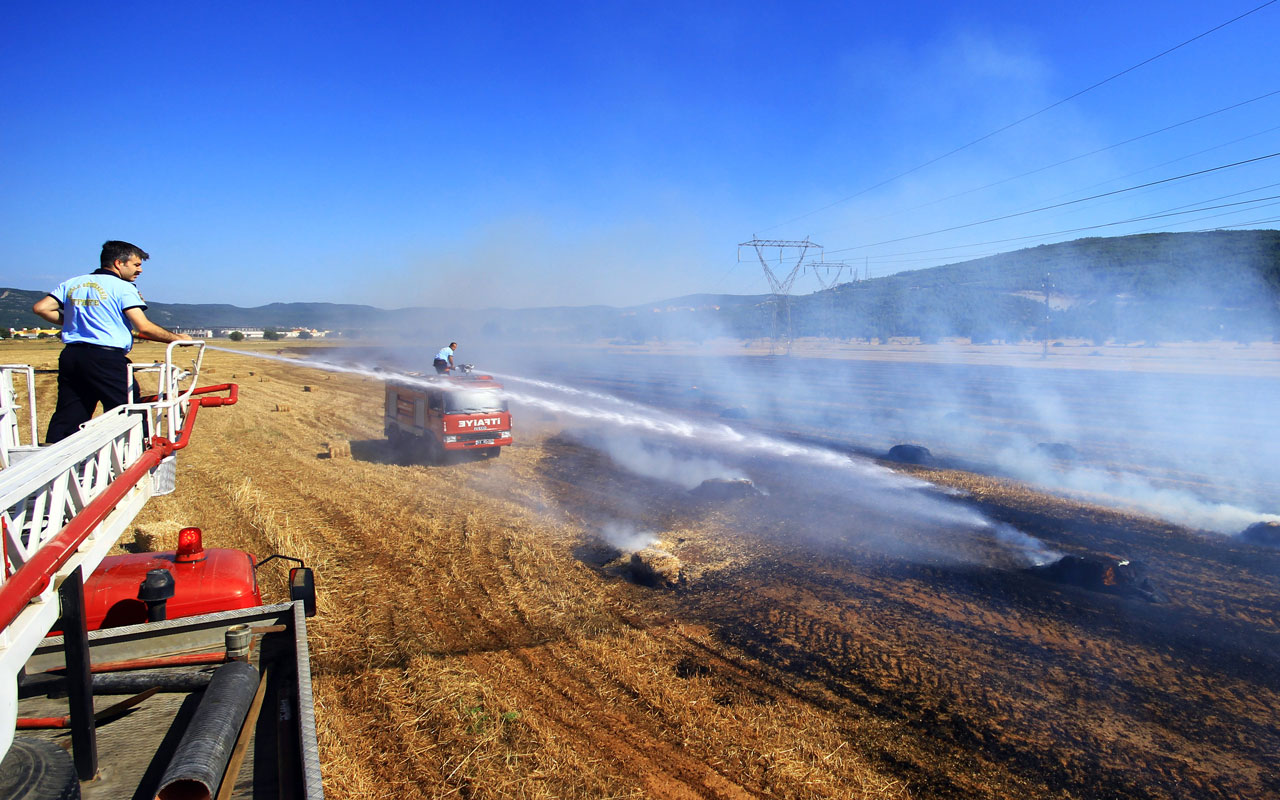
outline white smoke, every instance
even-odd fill
[[[610,521],[602,525],[600,529],[600,536],[609,544],[625,554],[633,553],[649,548],[657,548],[662,542],[654,532],[640,530],[632,523],[620,521]]]
[[[1057,560],[1063,557],[1062,553],[1046,546],[1043,542],[1007,524],[1000,523],[992,526],[992,531],[997,541],[1027,566],[1041,566]]]
[[[593,443],[606,452],[617,465],[637,475],[673,483],[687,490],[692,489],[709,479],[737,480],[748,478],[744,471],[729,467],[717,459],[679,454],[672,450],[649,443],[638,437],[600,435],[593,437]]]

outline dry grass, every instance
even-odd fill
[[[236,546],[263,556],[276,551],[303,558],[317,569],[320,614],[311,622],[317,709],[327,796],[338,798],[475,797],[532,798],[681,797],[905,797],[903,787],[854,758],[837,725],[795,700],[757,687],[748,691],[715,678],[679,676],[676,666],[683,658],[702,658],[712,640],[704,634],[695,643],[638,589],[592,570],[574,558],[573,547],[590,533],[564,516],[538,480],[543,449],[525,436],[498,461],[445,468],[399,465],[381,437],[382,386],[374,381],[271,364],[225,353],[208,352],[205,365],[225,374],[256,375],[242,387],[238,406],[203,411],[191,447],[180,455],[177,492],[152,501],[135,523],[137,542],[163,541],[185,524],[204,528],[207,546]],[[287,596],[283,575],[262,576],[268,598]],[[51,376],[42,376],[43,407],[52,408]]]
[[[1185,693],[1217,691],[1217,684],[1158,643],[1128,647],[1043,611],[993,607],[967,579],[928,567],[887,578],[884,570],[770,545],[770,537],[788,534],[783,521],[650,495],[644,519],[689,578],[686,589],[649,591],[580,559],[604,518],[624,513],[615,496],[644,488],[557,436],[554,419],[517,420],[517,442],[496,461],[441,468],[401,464],[381,436],[382,386],[377,382],[210,351],[205,364],[223,374],[247,376],[238,406],[202,411],[191,447],[180,455],[177,493],[151,502],[134,525],[138,542],[193,524],[205,529],[207,544],[304,557],[317,571],[320,614],[309,623],[326,795],[333,798],[819,798],[1171,796],[1168,786],[1211,798],[1234,789],[1224,771],[1249,772],[1257,765],[1222,743],[1217,774],[1189,754],[1195,742],[1175,743],[1155,719],[1169,708],[1111,710],[1131,726],[1092,724],[1079,692],[1102,692],[1089,681],[1102,674],[1156,702],[1169,668],[1187,672]],[[1017,484],[955,473],[934,473],[932,479],[963,487],[985,503],[1060,521],[1081,513],[1090,525],[1119,525],[1118,515],[1032,493]],[[1158,759],[1128,783],[1105,782],[1080,748],[1085,741],[1123,769],[1144,737]],[[1230,689],[1263,704],[1247,720],[1254,737],[1264,729],[1272,693],[1242,679]],[[1268,613],[1241,598],[1233,613],[1251,625]],[[287,596],[283,575],[266,575],[263,589],[271,599]],[[1081,663],[1020,661],[1026,652],[1070,655]],[[52,375],[41,375],[41,405],[52,409]]]

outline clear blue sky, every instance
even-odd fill
[[[1253,100],[1280,89],[1280,2],[968,148],[902,175],[1259,6],[1265,0],[1104,2],[483,3],[82,3],[63,3],[5,3],[0,81],[7,112],[0,128],[0,230],[7,244],[0,286],[48,290],[65,277],[92,269],[105,238],[133,240],[152,254],[138,285],[151,301],[257,304],[279,301],[355,302],[390,308],[418,305],[527,306],[642,303],[693,292],[764,293],[768,287],[754,253],[735,246],[753,237],[815,240],[830,263],[842,259],[878,275],[1079,236],[1235,226],[1277,228],[1277,200],[1071,233],[1066,231],[1156,214],[1280,195],[1280,158],[946,233],[922,234],[1280,152],[1280,95]],[[1246,105],[1050,169],[1044,167],[1250,100]],[[806,273],[792,291],[814,291],[819,283]]]

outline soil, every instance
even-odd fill
[[[333,798],[1268,798],[1280,795],[1280,552],[1036,491],[1020,483],[957,470],[893,464],[892,468],[941,488],[901,492],[900,510],[820,471],[759,457],[739,464],[766,493],[709,503],[668,482],[634,476],[571,434],[575,420],[516,410],[516,441],[496,460],[434,467],[405,457],[383,438],[381,382],[255,359],[248,352],[277,352],[257,343],[241,353],[207,352],[202,383],[238,382],[240,403],[201,411],[191,445],[179,455],[178,492],[151,502],[136,523],[137,540],[162,539],[188,524],[204,528],[206,544],[301,556],[316,568],[320,612],[309,624],[326,796]],[[1011,528],[1062,554],[1134,557],[1165,602],[1040,577],[994,534]],[[623,521],[680,568],[673,579],[633,582],[606,531]],[[964,504],[991,524],[949,526],[911,509],[921,495]],[[287,597],[284,569],[261,576],[267,596]],[[41,408],[52,408],[52,375],[38,375]]]

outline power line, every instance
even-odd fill
[[[969,255],[941,256],[928,254],[946,253],[957,250],[1049,238],[1062,235],[1169,216],[1173,216],[1179,213],[1190,213],[1235,205],[1241,205],[1260,202],[1274,198],[1259,198],[1221,206],[1202,206],[1201,203],[1210,203],[1225,199],[1280,186],[1280,183],[1274,183],[1199,201],[1195,203],[1177,206],[1137,218],[1054,231],[944,247],[882,254],[870,257],[876,259],[878,263],[904,263],[904,261],[890,261],[896,256],[930,256],[926,258],[906,259],[910,261],[946,260],[951,257],[977,258],[982,256]],[[1192,205],[1200,207],[1188,209]]]
[[[835,249],[828,251],[834,253],[877,246],[939,234],[1009,219],[1129,192],[1175,181],[1219,171],[1280,156],[1280,152],[1270,154],[1155,181],[1073,200],[954,226],[924,233],[911,235],[867,244]]]
[[[1280,94],[1280,90],[1275,90],[1259,96],[1136,136],[1126,140],[1084,153],[1016,175],[940,198],[903,210],[880,215],[863,222],[872,222],[885,219],[894,215],[908,213],[984,190],[992,188],[1092,156],[1214,116]],[[1203,150],[1157,166],[1162,166],[1251,138],[1280,129],[1279,125],[1270,129]],[[833,228],[818,232],[819,235],[837,230]]]
[[[1267,2],[1161,52],[1145,60],[1056,102],[919,165],[815,210],[763,229],[767,231],[810,217],[907,176],[995,136],[1136,70],[1263,9],[1278,0],[1267,0]]]

